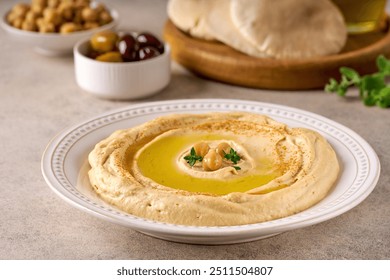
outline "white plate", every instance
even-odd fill
[[[289,107],[272,104],[238,100],[212,99],[202,100],[181,100],[160,102],[142,103],[107,113],[64,130],[53,139],[46,148],[42,160],[42,170],[44,178],[54,192],[66,201],[80,209],[103,219],[129,227],[137,231],[159,238],[178,242],[202,244],[224,244],[244,242],[263,238],[278,234],[282,232],[312,225],[335,217],[353,208],[365,199],[374,188],[378,180],[380,172],[380,165],[377,155],[367,142],[350,129],[324,117],[305,111]],[[335,150],[341,163],[342,171],[336,185],[326,198],[314,206],[300,213],[284,218],[262,223],[238,226],[210,227],[199,227],[168,224],[148,220],[127,214],[105,203],[90,191],[85,180],[85,165],[87,156],[96,143],[108,136],[116,130],[135,126],[165,114],[178,113],[201,113],[218,111],[245,111],[267,115],[292,127],[305,127],[318,131],[328,140]]]

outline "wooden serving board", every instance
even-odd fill
[[[339,79],[339,68],[343,66],[352,67],[362,74],[367,74],[376,71],[376,66],[375,62],[378,55],[390,56],[390,33],[387,27],[382,31],[360,35],[349,36],[346,45],[340,54],[323,57],[319,57],[302,60],[281,60],[269,58],[256,58],[245,55],[221,43],[196,39],[179,30],[169,19],[164,26],[164,39],[171,45],[172,58],[180,64],[197,74],[207,78],[231,84],[248,87],[270,89],[297,90],[323,88],[331,77]]]

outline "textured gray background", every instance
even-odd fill
[[[322,91],[309,91],[285,92],[249,89],[227,85],[198,78],[174,63],[171,84],[159,94],[137,102],[192,98],[233,98],[275,103],[305,109],[332,119],[354,130],[369,142],[377,152],[382,165],[382,173],[376,188],[366,200],[354,209],[338,217],[320,224],[284,233],[272,238],[244,244],[224,246],[195,246],[164,241],[149,237],[122,226],[112,224],[94,217],[72,207],[55,195],[45,183],[40,171],[40,160],[45,147],[51,138],[62,129],[109,110],[129,105],[134,102],[115,102],[96,99],[80,89],[75,83],[72,57],[45,57],[37,54],[27,47],[16,42],[0,30],[0,238],[0,259],[390,259],[390,217],[389,212],[390,192],[390,109],[367,108],[356,98],[342,99]],[[165,18],[165,1],[148,0],[126,1],[108,1],[120,11],[122,17],[120,27],[125,30],[148,30],[160,35]],[[4,13],[15,1],[0,2],[0,14]]]

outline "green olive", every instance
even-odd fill
[[[121,55],[119,52],[107,52],[107,53],[100,55],[96,57],[96,60],[104,62],[123,62]]]
[[[91,38],[90,41],[92,47],[95,51],[102,52],[102,53],[114,51],[118,40],[118,36],[115,32],[109,31],[105,31],[94,34]]]

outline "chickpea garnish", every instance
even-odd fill
[[[222,165],[222,157],[213,149],[211,149],[204,157],[202,161],[202,165],[204,170],[207,171],[214,171],[220,169]]]
[[[196,154],[194,147],[192,147],[190,151],[190,154],[184,157],[184,158],[191,167],[194,166],[197,161],[201,161],[200,162],[204,159],[202,157]]]
[[[207,154],[210,149],[209,145],[207,143],[203,142],[198,142],[200,143],[196,143],[194,146],[195,151],[196,155],[203,157]]]
[[[196,163],[197,161],[201,162],[204,171],[214,171],[219,169],[222,167],[224,158],[228,164],[236,170],[241,170],[241,167],[235,165],[231,165],[231,163],[236,164],[242,159],[237,153],[228,143],[224,142],[220,143],[215,149],[210,147],[207,143],[203,142],[197,142],[191,149],[189,154],[183,157],[192,168]]]
[[[219,144],[218,145],[216,149],[216,151],[222,158],[226,157],[224,156],[229,153],[231,148],[231,147],[228,143],[224,142],[223,142]]]

